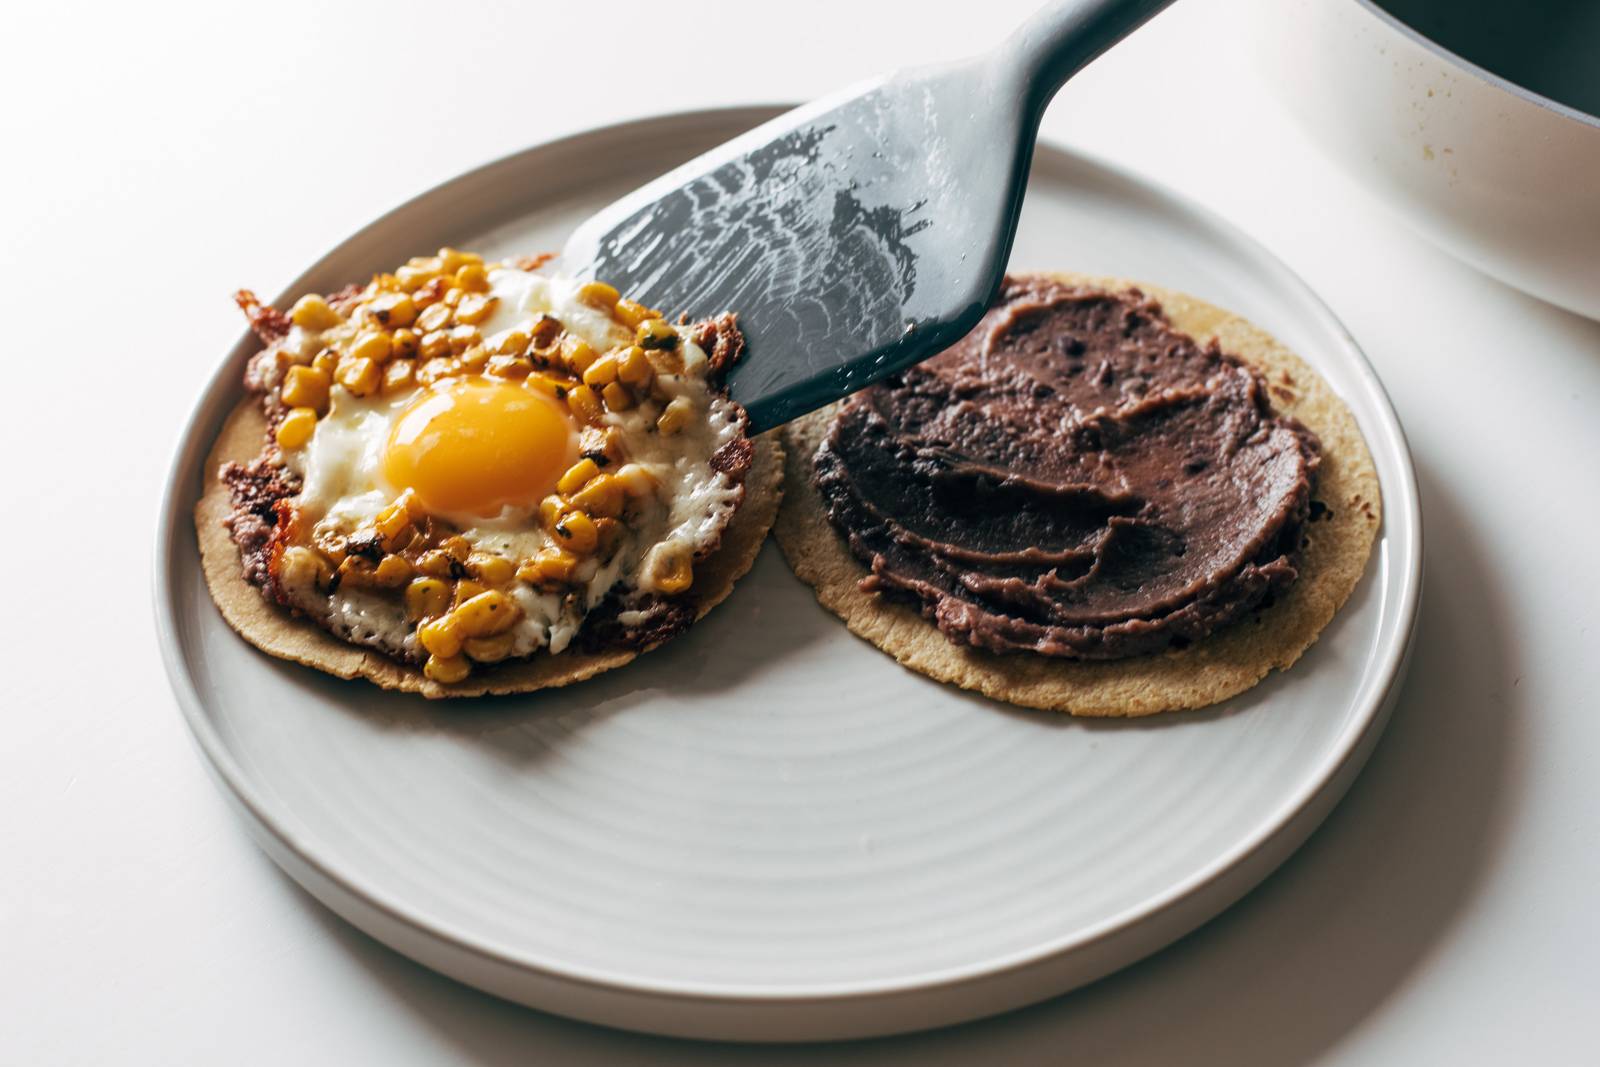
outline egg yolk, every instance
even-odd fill
[[[384,458],[384,476],[397,489],[412,489],[425,509],[438,513],[467,513],[489,517],[507,505],[530,506],[552,491],[558,479],[576,458],[577,436],[568,411],[551,397],[510,383],[482,377],[450,379],[422,393],[401,412],[390,433]]]

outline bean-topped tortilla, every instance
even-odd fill
[[[1141,715],[1216,703],[1293,664],[1343,604],[1364,571],[1380,521],[1379,487],[1370,456],[1351,412],[1308,366],[1252,323],[1194,298],[1140,283],[1072,275],[1036,275],[1009,279],[983,323],[958,345],[920,367],[786,427],[786,500],[774,531],[794,570],[851,629],[914,670],[1011,703],[1099,716]]]
[[[1198,641],[1294,582],[1319,457],[1316,436],[1272,410],[1265,383],[1245,363],[1173,329],[1155,303],[1140,293],[1084,290],[1047,278],[1010,279],[980,325],[952,349],[845,402],[815,459],[815,478],[832,522],[870,571],[869,589],[918,601],[924,614],[950,638],[981,648],[1087,659],[1123,658]]]

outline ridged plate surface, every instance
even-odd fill
[[[1350,602],[1298,667],[1213,711],[1131,723],[1092,723],[1010,709],[907,673],[823,612],[770,545],[733,597],[683,639],[621,670],[564,691],[470,704],[435,704],[321,676],[262,656],[229,631],[205,594],[188,519],[206,446],[237,395],[243,341],[208,388],[178,454],[158,546],[157,601],[174,688],[210,764],[269,853],[337,912],[423,962],[510,998],[615,1025],[700,1036],[812,1038],[916,1029],[1012,1007],[1085,982],[1176,937],[1240,896],[1304,837],[1343,791],[1378,733],[1416,614],[1420,553],[1415,488],[1399,427],[1369,367],[1329,313],[1278,262],[1219,220],[1110,167],[1042,147],[1013,264],[1146,278],[1242,312],[1282,338],[1319,369],[1356,410],[1382,475],[1387,518],[1369,571]],[[443,243],[507,253],[556,248],[584,212],[771,113],[763,108],[664,117],[544,145],[466,175],[395,211],[336,249],[293,287],[324,290]]]

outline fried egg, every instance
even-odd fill
[[[654,600],[684,592],[685,569],[714,549],[743,496],[742,479],[713,458],[746,434],[746,415],[718,387],[710,358],[688,326],[670,325],[604,286],[507,265],[490,266],[449,250],[374,281],[359,297],[332,306],[297,304],[270,371],[270,395],[283,405],[276,432],[282,464],[300,483],[277,583],[285,600],[342,638],[424,666],[435,681],[457,681],[475,664],[566,650],[591,612],[614,597],[624,624]],[[498,606],[489,624],[472,613],[487,602]]]

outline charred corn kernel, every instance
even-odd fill
[[[659,487],[655,477],[647,468],[637,463],[626,463],[615,472],[614,477],[627,496],[640,499],[652,497]]]
[[[455,373],[456,369],[455,361],[447,356],[443,356],[429,359],[416,369],[416,379],[419,384],[426,386]]]
[[[284,370],[293,365],[309,365],[313,359],[313,353],[307,351],[302,348],[280,348],[274,352],[274,360],[279,370]]]
[[[594,476],[579,490],[571,496],[571,505],[593,516],[615,518],[621,514],[624,498],[623,488],[612,475],[602,473]]]
[[[415,326],[418,331],[425,334],[446,328],[451,321],[452,309],[444,303],[434,303],[423,310],[415,319]]]
[[[452,353],[459,354],[480,343],[482,339],[481,333],[475,326],[467,325],[458,325],[448,330],[448,339]]]
[[[419,339],[418,354],[421,358],[428,359],[436,358],[450,354],[450,339],[447,331],[440,329],[422,334]]]
[[[457,582],[452,603],[453,608],[461,606],[465,602],[487,590],[489,586],[471,579],[462,579]]]
[[[301,448],[309,441],[314,431],[317,419],[317,412],[309,407],[296,407],[291,409],[280,423],[275,435],[276,442],[282,449],[293,450]]]
[[[386,556],[377,564],[372,573],[373,583],[381,588],[394,589],[406,584],[411,578],[414,572],[412,564],[401,555],[392,554]]]
[[[483,637],[501,633],[515,623],[521,614],[521,610],[509,596],[497,590],[488,590],[477,594],[454,609],[449,617],[456,620],[458,631],[464,637]]]
[[[540,513],[543,526],[546,530],[553,531],[555,526],[565,509],[565,504],[560,496],[552,494],[545,497],[540,504]]]
[[[317,589],[328,589],[333,582],[333,561],[323,553],[313,549],[310,554],[312,565],[315,569],[312,575],[317,583]]]
[[[616,305],[620,295],[617,289],[610,285],[602,282],[590,282],[581,286],[576,294],[580,301],[589,305],[608,309]]]
[[[314,550],[303,546],[291,546],[282,552],[279,562],[278,580],[285,586],[291,588],[326,588],[331,580],[333,571],[327,560]]]
[[[504,355],[521,355],[525,354],[530,344],[530,334],[525,330],[518,328],[512,328],[490,338],[494,353]]]
[[[456,535],[445,539],[440,543],[439,548],[458,561],[464,563],[468,558],[472,550],[471,542],[462,536]]]
[[[596,554],[602,558],[609,558],[617,546],[623,531],[623,526],[619,520],[607,517],[596,519],[597,541]]]
[[[534,322],[529,335],[530,344],[534,347],[540,349],[546,349],[555,344],[560,339],[563,328],[559,319],[547,314],[543,314]]]
[[[652,318],[640,323],[636,331],[636,346],[646,349],[675,349],[679,342],[679,334],[662,319]]]
[[[472,373],[477,373],[482,371],[489,361],[489,352],[483,345],[473,345],[460,354],[458,360],[463,370]]]
[[[313,543],[315,550],[333,566],[339,565],[348,556],[348,538],[336,530],[327,530],[318,528],[313,530]]]
[[[629,329],[637,329],[641,323],[652,318],[660,319],[660,313],[634,301],[624,298],[617,301],[612,312],[616,319]]]
[[[659,375],[675,375],[682,374],[686,368],[680,352],[673,350],[660,349],[647,351],[647,358],[654,372]]]
[[[485,293],[489,291],[490,285],[487,272],[481,263],[467,263],[456,272],[454,278],[454,285],[459,288],[469,293]]]
[[[585,342],[569,335],[563,342],[562,357],[568,368],[576,375],[582,375],[595,360],[599,358],[599,353]]]
[[[461,640],[465,635],[460,632],[459,624],[452,612],[420,625],[417,632],[419,642],[431,655],[449,658],[458,655],[461,649]]]
[[[352,394],[359,397],[364,397],[376,391],[382,383],[383,371],[379,363],[369,358],[348,357],[340,363],[337,375],[338,382]]]
[[[331,347],[325,347],[318,352],[309,363],[313,368],[325,374],[331,378],[337,367],[339,356],[338,351]]]
[[[511,652],[514,645],[515,635],[509,631],[495,636],[470,638],[463,642],[464,653],[473,661],[483,663],[492,663],[505,659]]]
[[[569,468],[558,481],[556,487],[561,494],[568,495],[575,493],[600,472],[598,466],[593,459],[583,458]]]
[[[417,561],[417,569],[424,574],[441,579],[454,577],[458,565],[448,553],[435,549],[422,554]]]
[[[387,554],[375,563],[362,556],[351,554],[344,560],[339,569],[341,588],[347,585],[354,588],[395,590],[405,586],[415,574],[413,565],[403,556],[396,554]]]
[[[409,327],[420,335],[428,330],[422,325],[422,315],[432,307],[437,306],[439,290],[436,279],[424,285],[411,294],[416,315]]]
[[[635,403],[634,395],[626,386],[619,382],[612,382],[604,387],[600,394],[607,409],[614,412],[629,410]]]
[[[467,563],[469,571],[475,575],[480,582],[489,587],[507,584],[515,575],[515,567],[509,560],[495,554],[475,552],[469,556]]]
[[[451,596],[451,589],[449,583],[436,577],[422,577],[414,580],[406,587],[404,597],[407,619],[417,621],[441,615],[449,608]]]
[[[654,372],[649,359],[644,349],[638,346],[633,346],[617,357],[617,378],[624,383],[636,387],[647,385],[653,376]]]
[[[471,673],[471,663],[466,656],[458,655],[445,657],[435,654],[428,657],[424,664],[424,673],[429,679],[442,684],[452,684],[464,680]]]
[[[520,579],[536,584],[563,583],[571,580],[579,559],[573,554],[557,549],[544,549],[529,559],[517,570],[517,575]]]
[[[415,321],[417,309],[411,296],[406,292],[387,292],[379,296],[368,305],[371,317],[380,324],[389,329],[408,327]]]
[[[409,358],[416,355],[418,348],[418,336],[415,331],[407,328],[393,330],[391,337],[391,358]]]
[[[692,552],[685,544],[675,541],[666,541],[656,545],[647,553],[643,562],[643,572],[648,583],[658,591],[666,595],[674,595],[687,591],[693,580]]]
[[[415,493],[408,488],[401,496],[380,511],[374,522],[374,527],[380,538],[386,551],[393,551],[393,547],[410,528],[412,521],[410,508],[415,499]]]
[[[565,550],[578,555],[587,555],[595,549],[597,542],[597,532],[593,520],[582,511],[567,511],[557,521],[553,530],[559,544]]]
[[[559,400],[566,400],[569,387],[568,383],[545,374],[536,374],[530,373],[524,383],[525,387],[542,392]]]
[[[392,551],[394,545],[411,529],[411,519],[404,505],[397,501],[384,508],[374,520],[374,529],[386,551]]]
[[[419,313],[429,307],[436,305],[441,301],[446,288],[446,279],[436,276],[431,278],[424,284],[411,293],[414,304]]]
[[[356,555],[348,555],[337,568],[336,576],[339,588],[366,588],[371,584],[369,580],[372,572],[372,565],[366,558]]]
[[[600,389],[617,380],[618,365],[615,357],[609,354],[600,357],[590,364],[582,373],[583,382],[593,388]]]
[[[393,340],[387,333],[376,331],[367,331],[358,335],[348,349],[348,356],[360,359],[368,359],[380,364],[389,359],[393,352]]]
[[[488,296],[481,293],[473,292],[463,297],[456,307],[455,319],[458,323],[474,325],[482,323],[489,315],[498,301],[496,297]]]
[[[320,413],[328,407],[330,380],[328,373],[313,366],[292,366],[287,371],[281,393],[281,398],[288,406],[310,408]]]
[[[396,282],[400,289],[408,293],[413,292],[424,285],[437,275],[437,271],[424,266],[415,265],[418,261],[399,268],[395,273]]]
[[[306,330],[315,331],[325,330],[338,325],[344,320],[320,295],[308,294],[296,301],[291,309],[289,317],[294,324]]]
[[[688,423],[693,410],[691,402],[686,397],[677,397],[670,401],[657,420],[657,428],[663,434],[669,435],[679,433]]]
[[[384,366],[382,390],[386,393],[399,391],[410,388],[415,384],[416,370],[414,361],[410,359],[394,359]]]
[[[578,419],[586,424],[598,424],[603,413],[599,395],[587,385],[577,385],[568,390],[567,401],[569,409]]]
[[[507,379],[524,379],[532,372],[532,364],[526,357],[512,354],[499,354],[487,359],[486,370],[488,374]]]
[[[447,348],[444,352],[419,363],[418,378],[424,384],[430,384],[439,378],[459,373],[462,369],[459,355]],[[423,374],[423,368],[427,368],[427,373]]]
[[[586,427],[581,431],[579,441],[580,454],[584,457],[592,459],[601,469],[620,465],[626,457],[622,431],[613,425],[604,427]]]

